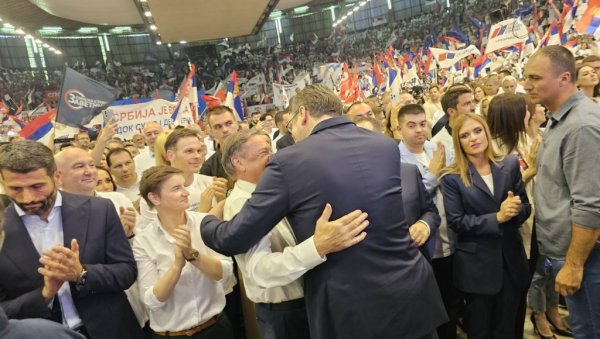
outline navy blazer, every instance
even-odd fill
[[[77,239],[80,249],[80,261],[88,272],[85,285],[78,290],[71,282],[71,293],[77,310],[91,338],[142,338],[143,334],[124,292],[137,279],[137,268],[131,249],[119,218],[112,203],[106,199],[71,194],[61,191],[62,201],[61,213],[63,226],[64,246],[70,248],[71,239]],[[43,286],[43,276],[36,271],[41,266],[40,257],[21,219],[12,204],[6,210],[5,226],[6,234],[6,241],[0,253],[0,305],[10,318],[22,319],[27,318],[51,318],[51,311],[41,294]]]
[[[260,240],[282,219],[286,216],[299,243],[314,235],[315,225],[326,203],[331,203],[333,209],[332,220],[357,209],[368,212],[370,223],[365,240],[350,248],[327,256],[327,261],[308,272],[303,278],[311,339],[414,338],[428,334],[447,319],[431,267],[410,240],[402,206],[399,151],[393,140],[382,135],[358,127],[344,117],[335,117],[318,123],[308,138],[273,155],[255,191],[239,213],[231,221],[223,222],[212,216],[205,217],[201,226],[203,240],[210,248],[229,256],[245,252]]]
[[[434,203],[433,198],[427,191],[425,187],[419,170],[417,166],[409,163],[401,163],[400,169],[402,185],[402,194],[406,223],[409,227],[420,220],[424,221],[429,225],[430,231],[430,238],[419,248],[425,256],[430,262],[435,248],[435,234],[440,224],[441,220],[436,207]]]
[[[450,174],[442,177],[441,184],[448,226],[457,234],[454,261],[454,284],[459,290],[469,293],[490,295],[498,293],[502,287],[503,275],[506,270],[521,292],[526,289],[529,281],[529,269],[521,236],[518,230],[531,213],[531,209],[522,179],[518,159],[513,156],[509,156],[496,164],[491,161],[491,166],[494,188],[494,195],[490,190],[471,163],[468,167],[472,185],[467,188],[457,174]],[[521,196],[522,206],[519,215],[504,223],[499,224],[496,216],[501,204],[508,195],[508,191],[512,191],[515,196]]]

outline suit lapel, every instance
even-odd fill
[[[33,280],[38,280],[42,277],[36,270],[43,265],[39,262],[40,255],[34,245],[24,224],[18,215],[13,204],[6,211],[5,230],[6,234],[4,246],[2,253],[6,255],[15,265],[19,269]]]
[[[504,169],[504,162],[498,162],[497,164],[491,163],[492,174],[493,178],[494,186],[494,198],[497,203],[501,205],[505,189],[505,185],[510,182],[508,177],[507,179],[507,174]]]
[[[61,191],[63,202],[61,212],[63,224],[63,231],[65,247],[70,248],[72,239],[77,239],[80,249],[80,256],[84,253],[87,238],[88,226],[90,222],[89,218],[92,213],[89,213],[90,205],[90,197],[77,197]]]

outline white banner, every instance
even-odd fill
[[[167,129],[173,124],[171,116],[178,103],[168,101],[161,99],[157,99],[144,103],[128,105],[111,106],[106,109],[111,112],[118,123],[117,136],[123,139],[131,139],[135,134],[140,133],[146,123],[152,122],[156,122]],[[187,98],[184,98],[179,112],[177,118],[177,124],[186,125],[192,123],[192,111],[188,102]],[[103,124],[103,114],[99,114],[87,126],[92,127]]]
[[[528,29],[519,19],[513,18],[498,23],[492,26],[490,32],[485,53],[488,54],[495,51],[521,43],[526,42],[528,35]]]
[[[299,91],[303,89],[306,85],[305,81],[301,79],[301,81],[294,83],[290,85],[285,85],[273,84],[273,103],[277,108],[282,109],[286,108],[289,104],[289,99],[295,95]]]
[[[451,67],[458,62],[464,58],[472,54],[479,55],[481,54],[479,50],[473,45],[469,45],[467,48],[459,50],[453,50],[453,51],[435,48],[429,48],[433,56],[438,63],[440,68],[447,68]]]
[[[267,110],[271,109],[272,108],[276,108],[274,104],[261,104],[263,105],[258,105],[250,106],[246,107],[246,114],[247,116],[251,116],[251,114],[257,112],[263,114],[267,112]]]

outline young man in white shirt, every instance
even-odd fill
[[[200,223],[206,214],[189,211],[188,193],[185,187],[185,179],[182,171],[169,166],[156,166],[144,172],[140,187],[142,197],[150,207],[155,208],[159,216],[134,238],[133,246],[134,254],[138,268],[138,278],[143,300],[149,310],[150,326],[156,337],[172,337],[186,336],[198,339],[232,339],[231,325],[223,311],[225,304],[225,294],[222,283],[233,275],[232,260],[217,253],[205,246],[200,235]]]
[[[204,162],[204,158],[206,154],[206,147],[203,142],[197,131],[187,128],[174,129],[165,142],[165,155],[167,160],[171,166],[182,171],[185,179],[185,187],[189,194],[189,206],[188,210],[203,212],[208,212],[213,203],[224,200],[227,190],[227,180],[223,178],[215,178],[198,173]],[[144,200],[140,200],[140,212],[145,224],[156,218],[156,211],[148,206]]]
[[[246,253],[234,256],[242,273],[247,298],[256,303],[256,317],[263,339],[303,339],[309,337],[308,324],[304,302],[303,286],[300,278],[307,272],[326,260],[325,255],[347,248],[355,243],[349,235],[358,234],[368,225],[366,214],[355,211],[335,221],[327,222],[332,210],[328,205],[316,224],[315,235],[298,244],[292,231],[285,219],[279,222],[272,231]],[[224,208],[224,219],[229,220],[238,212],[250,197],[262,175],[271,155],[271,141],[269,135],[261,130],[252,129],[239,132],[225,139],[222,149],[223,154],[222,163],[225,170],[230,176],[237,179],[235,186],[226,200]]]

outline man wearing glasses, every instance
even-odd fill
[[[306,273],[304,282],[305,298],[311,339],[413,338],[436,338],[435,328],[447,320],[431,267],[411,242],[403,211],[402,192],[399,172],[400,157],[396,143],[383,135],[360,128],[342,116],[342,102],[326,85],[310,85],[293,97],[290,109],[293,114],[289,126],[297,144],[272,156],[263,175],[251,197],[237,215],[229,221],[223,222],[212,216],[206,216],[201,225],[202,238],[208,246],[225,255],[234,255],[246,252],[268,233],[280,220],[286,217],[298,242],[302,242],[314,234],[316,222],[328,202],[333,208],[332,219],[357,209],[367,213],[370,223],[365,232],[352,235],[358,244],[348,249],[327,255],[327,261]]]

